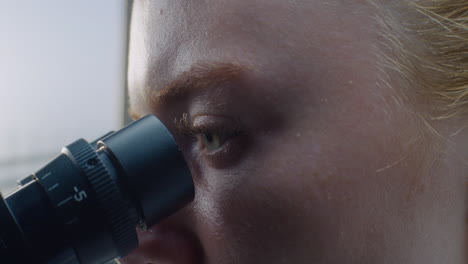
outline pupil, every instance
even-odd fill
[[[206,137],[207,140],[210,144],[213,140],[213,136],[211,134],[207,134]]]

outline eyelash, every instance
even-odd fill
[[[179,135],[191,138],[192,142],[197,143],[199,147],[202,147],[202,135],[216,135],[220,138],[226,139],[220,145],[217,150],[209,151],[207,147],[200,149],[203,156],[214,163],[218,163],[220,164],[234,161],[242,148],[240,143],[241,143],[247,134],[241,127],[240,120],[236,119],[230,121],[229,124],[213,123],[212,125],[200,126],[196,126],[192,125],[186,113],[179,119],[175,118],[175,126]]]
[[[201,134],[217,134],[232,135],[234,136],[240,134],[246,134],[241,128],[240,122],[237,118],[231,123],[227,127],[224,123],[223,125],[217,124],[211,126],[196,126],[192,125],[188,117],[188,114],[184,113],[180,119],[175,118],[175,123],[177,131],[180,135],[187,136],[195,136]]]

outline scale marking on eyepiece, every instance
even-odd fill
[[[53,173],[49,172],[48,173],[44,175],[41,179],[43,180],[52,174]]]
[[[73,196],[71,196],[69,197],[58,204],[57,206],[60,207],[67,203],[68,202],[73,199]]]
[[[49,188],[48,187],[48,191],[51,191],[59,186],[59,185],[57,182],[56,184],[52,186]]]

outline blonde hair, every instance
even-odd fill
[[[391,86],[397,82],[404,90],[402,94],[402,103],[406,104],[414,99],[418,100],[433,120],[446,119],[468,113],[468,0],[402,0],[398,1],[384,0],[366,0],[378,9],[376,17],[380,30],[380,40],[377,46],[381,78],[381,84]]]

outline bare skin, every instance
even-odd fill
[[[337,263],[421,263],[465,263],[466,167],[447,143],[437,143],[412,112],[396,103],[399,91],[376,85],[378,74],[373,47],[377,37],[375,25],[371,17],[373,10],[359,1],[208,0],[202,1],[165,0],[143,1],[135,0],[131,31],[129,77],[131,107],[136,115],[155,114],[170,128],[185,155],[193,175],[196,191],[195,202],[147,232],[139,232],[140,247],[121,262],[126,264],[145,263]],[[225,65],[239,67],[240,77],[209,87],[203,87],[169,100],[149,100],[182,75],[203,65]],[[461,133],[451,141],[466,147],[466,135]],[[185,120],[193,135],[180,130],[181,121]]]

